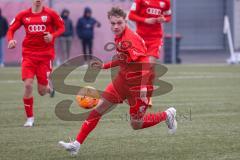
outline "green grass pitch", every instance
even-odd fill
[[[74,138],[83,122],[69,122],[63,121],[57,118],[54,111],[56,104],[62,100],[67,99],[75,100],[75,96],[57,93],[55,98],[51,99],[47,96],[43,97],[38,96],[36,90],[36,82],[34,87],[35,121],[35,127],[31,128],[23,128],[22,126],[25,121],[22,102],[23,84],[20,79],[20,68],[0,68],[0,160],[63,160],[70,159],[93,160],[118,160],[122,159],[137,160],[240,160],[240,66],[216,65],[170,65],[166,74],[161,79],[171,83],[175,87],[170,93],[158,97],[154,97],[153,101],[154,107],[149,112],[166,109],[168,105],[172,105],[177,108],[178,130],[175,135],[168,135],[165,123],[147,129],[136,131],[132,130],[129,124],[129,120],[127,115],[129,107],[125,104],[118,105],[116,109],[103,117],[99,124],[81,147],[79,155],[73,158],[65,151],[58,147],[57,143],[60,139],[67,141],[69,137]],[[101,72],[101,73],[95,84],[87,84],[82,81],[82,77],[85,72],[81,69],[77,69],[68,76],[65,83],[80,86],[91,85],[99,89],[104,89],[106,85],[110,80],[110,75],[108,71]],[[83,112],[74,101],[71,110],[75,113]]]

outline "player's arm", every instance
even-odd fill
[[[166,23],[170,22],[172,18],[172,16],[171,9],[168,10],[163,13],[165,20]]]
[[[132,4],[128,18],[133,21],[140,22],[144,23],[145,22],[145,18],[144,18],[139,15],[139,11],[141,7],[141,0],[134,0],[133,4]]]
[[[51,33],[54,39],[55,38],[59,36],[63,33],[64,33],[65,29],[64,23],[62,19],[57,13],[53,12],[52,14],[54,22],[55,27],[55,31],[52,33]]]
[[[170,0],[166,0],[166,2],[167,10],[163,12],[163,17],[164,15],[165,21],[166,23],[170,22],[172,17],[171,6],[171,1]]]
[[[164,13],[158,18],[158,22],[161,23],[167,23],[171,21],[172,15],[171,8],[171,4],[170,0],[166,0],[165,3],[166,1],[166,10],[162,12]]]
[[[106,63],[100,62],[102,61],[94,60],[96,61],[92,61],[90,65],[91,65],[92,68],[99,69],[107,69],[118,66],[119,65],[119,61],[118,60],[114,60]]]
[[[103,64],[102,68],[105,69],[107,69],[115,67],[119,65],[119,61],[118,60],[114,60]]]
[[[54,11],[50,11],[51,17],[52,15],[53,23],[53,24],[55,28],[54,32],[50,33],[51,32],[44,32],[44,40],[47,44],[48,43],[52,42],[52,40],[59,36],[63,33],[64,33],[65,30],[64,23],[61,17]]]
[[[133,21],[144,23],[149,24],[153,24],[157,23],[157,20],[159,19],[155,18],[145,18],[139,15],[139,14],[141,7],[142,0],[135,0],[135,1],[132,5],[128,18]]]
[[[17,30],[21,27],[22,23],[21,21],[21,17],[19,14],[17,17],[16,15],[16,19],[15,17],[10,24],[10,26],[7,33],[8,47],[10,49],[12,49],[16,47],[17,42],[18,41],[14,40],[14,34],[16,31]]]

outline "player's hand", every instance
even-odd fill
[[[14,49],[16,47],[17,41],[15,40],[10,40],[8,43],[8,49]]]
[[[166,21],[166,18],[163,16],[161,16],[157,18],[157,22],[160,23],[162,23]]]
[[[52,34],[51,34],[48,32],[44,32],[44,40],[47,44],[48,43],[52,42],[53,38]]]
[[[157,23],[157,18],[146,18],[144,22],[148,24],[153,24]]]
[[[94,60],[90,62],[90,67],[94,69],[102,69],[103,67],[103,63],[100,61]]]

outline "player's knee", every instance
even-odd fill
[[[25,87],[25,91],[27,92],[31,92],[33,88],[33,87],[31,83],[27,83],[23,86]]]
[[[44,96],[46,94],[46,90],[44,89],[38,89],[38,92],[40,96]]]

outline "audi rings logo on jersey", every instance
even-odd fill
[[[28,27],[28,31],[31,32],[45,32],[46,30],[46,26],[44,25],[29,25]]]
[[[146,12],[147,10],[147,14],[154,15],[161,15],[161,10],[160,9],[152,8],[147,8]]]

